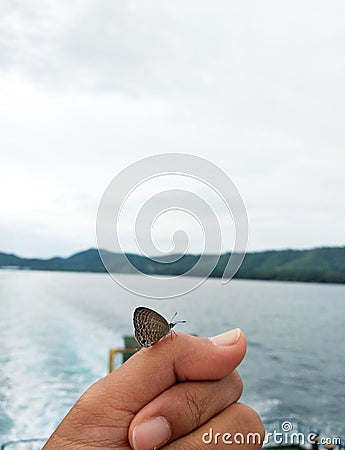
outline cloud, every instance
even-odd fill
[[[1,17],[1,66],[9,70],[17,70],[37,81],[62,88],[111,90],[141,94],[149,91],[155,93],[164,90],[175,92],[202,88],[211,91],[224,88],[224,81],[228,78],[228,94],[245,88],[248,94],[261,85],[270,86],[270,92],[279,95],[284,82],[289,81],[282,98],[288,97],[292,90],[299,90],[302,95],[315,78],[329,80],[330,75],[336,76],[341,64],[338,57],[344,43],[344,30],[342,21],[343,3],[338,0],[327,6],[321,1],[293,1],[286,5],[272,1],[259,2],[249,1],[238,4],[222,1],[215,3],[208,1],[175,2],[141,1],[113,2],[109,0],[44,2],[19,0],[4,2]],[[318,71],[317,77],[310,77],[310,70]]]
[[[142,157],[165,152],[189,152],[210,159],[230,175],[244,198],[250,219],[251,248],[307,246],[344,243],[340,225],[345,219],[342,205],[344,188],[343,168],[345,164],[343,122],[345,99],[345,30],[343,26],[345,4],[339,0],[329,3],[311,0],[280,2],[273,0],[236,2],[196,0],[186,2],[86,0],[60,1],[17,0],[0,2],[0,106],[2,162],[1,190],[7,194],[1,210],[8,223],[25,222],[19,195],[25,193],[25,213],[36,224],[42,223],[62,240],[80,228],[88,229],[95,220],[95,205],[111,178],[127,165]],[[65,198],[70,192],[92,200],[78,213],[78,200],[69,230],[56,228],[52,219],[43,220],[37,202],[50,212],[56,208],[70,215],[69,205],[55,205],[55,198]],[[91,231],[79,241],[81,246],[89,246]],[[10,250],[9,242],[3,234],[0,248]],[[33,255],[38,245],[36,237],[31,244]],[[53,241],[46,251],[56,254]]]

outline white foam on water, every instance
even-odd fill
[[[263,419],[269,417],[274,416],[275,411],[276,411],[281,403],[281,400],[274,398],[270,399],[260,399],[254,400],[249,402],[250,406],[258,412],[258,413]]]
[[[26,439],[41,437],[48,437],[81,394],[96,380],[105,375],[107,371],[107,348],[121,343],[121,336],[97,321],[94,317],[86,314],[76,315],[71,305],[62,301],[57,302],[26,296],[15,295],[16,301],[8,301],[6,306],[3,302],[0,339],[3,344],[1,351],[0,396],[7,423],[11,424],[10,428],[0,429],[0,443],[7,440]]]

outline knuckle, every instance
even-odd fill
[[[260,441],[262,445],[265,435],[265,429],[260,417],[256,411],[250,407],[242,403],[238,403],[238,416],[240,419],[241,427],[244,432],[251,433],[258,433],[262,439]],[[258,448],[262,447],[258,444]]]
[[[187,411],[188,418],[190,417],[194,427],[199,427],[203,420],[203,412],[205,409],[205,399],[197,398],[196,393],[191,389],[187,389],[185,396],[185,404]]]
[[[87,428],[90,432],[98,427],[106,429],[109,428],[115,428],[119,430],[122,430],[127,428],[133,418],[133,412],[123,407],[119,407],[104,396],[102,397],[95,397],[92,392],[88,392],[86,396],[85,393],[76,403],[70,413],[70,419],[76,428],[81,427]]]

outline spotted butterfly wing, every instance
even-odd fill
[[[145,307],[139,307],[135,309],[133,316],[134,331],[135,337],[137,341],[141,347],[149,347],[156,343],[163,337],[168,334],[174,325],[173,323],[169,324],[165,318],[155,311]]]

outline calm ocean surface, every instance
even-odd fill
[[[245,389],[242,400],[252,406],[265,418],[296,417],[309,423],[312,428],[322,430],[330,436],[345,435],[345,366],[344,362],[345,336],[345,286],[295,283],[248,281],[233,281],[224,287],[219,280],[209,280],[197,290],[176,300],[148,301],[130,294],[120,287],[107,274],[64,273],[17,271],[0,271],[0,441],[48,436],[80,395],[90,384],[107,373],[108,348],[122,345],[122,335],[132,334],[132,311],[136,306],[145,305],[158,310],[169,319],[178,310],[178,318],[187,320],[187,324],[178,326],[180,331],[208,336],[239,326],[247,334],[248,350],[246,358],[240,367]]]

